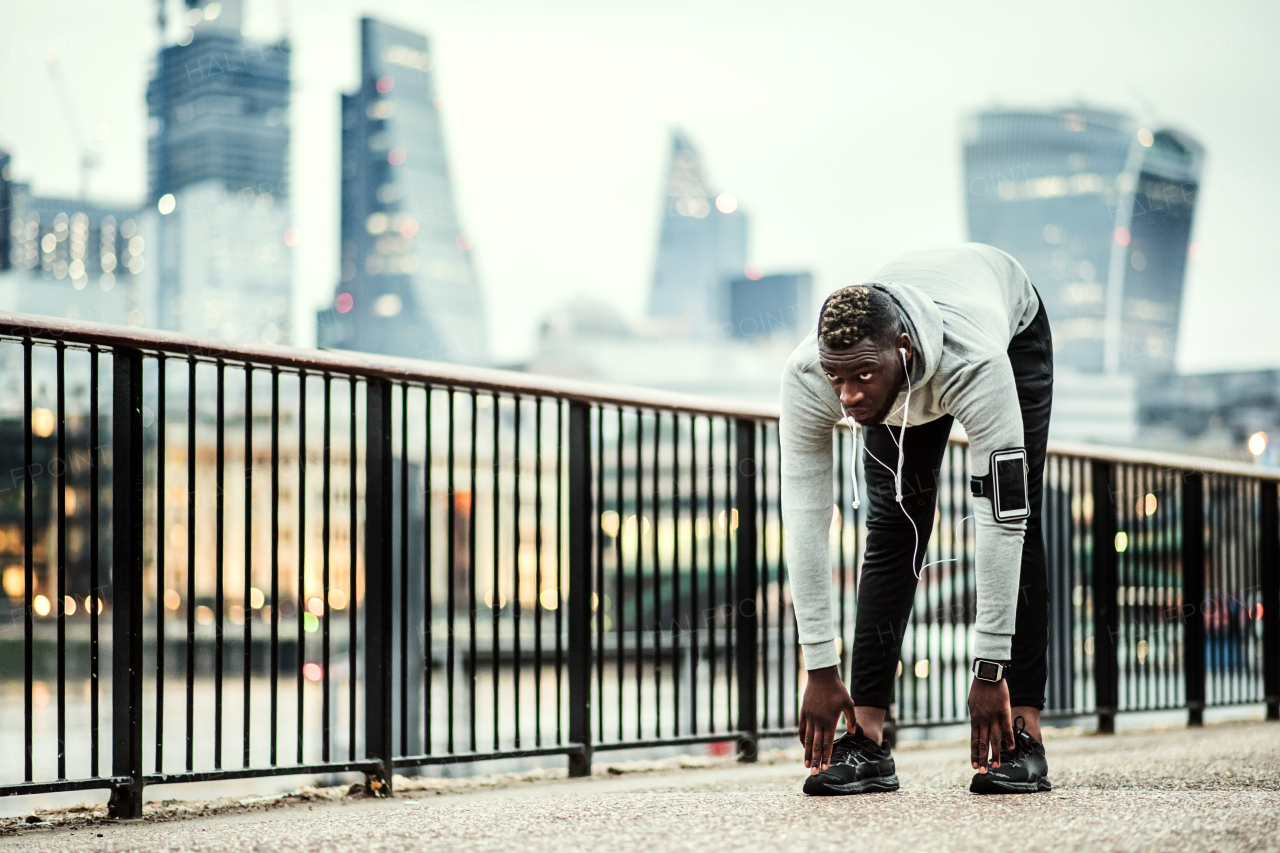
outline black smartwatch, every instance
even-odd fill
[[[1001,681],[1005,676],[1009,668],[1008,662],[988,660],[984,659],[974,659],[972,666],[972,675],[979,680],[994,683]]]

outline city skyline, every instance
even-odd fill
[[[430,33],[439,56],[448,145],[455,167],[461,214],[474,238],[480,277],[497,310],[490,325],[504,348],[498,359],[517,358],[545,309],[579,292],[610,299],[634,318],[646,304],[656,231],[651,200],[664,168],[665,108],[677,108],[703,151],[716,162],[716,182],[728,187],[754,212],[754,258],[766,269],[812,267],[818,293],[858,279],[902,247],[963,239],[957,147],[960,114],[996,101],[1037,106],[1081,100],[1149,115],[1154,100],[1168,123],[1195,133],[1210,152],[1195,237],[1205,253],[1189,270],[1180,367],[1201,370],[1275,363],[1261,320],[1277,307],[1262,243],[1273,176],[1265,153],[1278,135],[1273,116],[1232,109],[1213,93],[1247,78],[1269,92],[1275,60],[1262,50],[1275,15],[1228,9],[1209,15],[1189,7],[1172,9],[1158,21],[1131,11],[1085,7],[1039,42],[1026,37],[1048,22],[1033,16],[1012,16],[993,34],[940,8],[912,46],[895,36],[841,65],[825,47],[854,23],[831,10],[811,10],[793,19],[724,15],[724,8],[703,4],[677,19],[672,9],[589,11],[552,4],[540,16],[503,3],[485,13],[442,2],[415,12],[395,8],[388,19]],[[144,127],[136,127],[140,96],[127,75],[140,76],[155,47],[150,4],[138,4],[105,21],[84,6],[53,28],[28,26],[15,8],[13,30],[38,36],[11,48],[7,68],[16,73],[58,47],[80,103],[107,106],[85,124],[109,117],[113,128],[90,189],[93,199],[119,198],[121,185],[140,186]],[[336,164],[332,105],[319,123],[315,104],[352,87],[344,56],[354,56],[354,5],[334,1],[290,21],[300,88],[293,115],[296,135],[307,140],[292,164],[316,176],[298,191],[300,307],[308,313],[326,302],[336,275]],[[50,114],[41,129],[22,125],[23,104],[52,106],[52,91],[40,80],[0,97],[5,142],[14,148],[17,177],[45,196],[72,193],[78,170],[63,128]],[[1214,332],[1248,304],[1240,345],[1224,351],[1214,345]],[[274,7],[249,4],[254,38],[275,36]],[[1111,58],[1138,33],[1164,48],[1121,63]],[[898,14],[881,9],[861,22],[863,30],[893,33]],[[959,63],[985,37],[1000,46],[975,63]],[[111,83],[105,94],[84,81],[84,61]],[[851,81],[882,67],[890,72],[873,85],[850,88]],[[118,32],[131,34],[106,55],[100,42]],[[708,47],[695,56],[683,51],[688,38]],[[1111,22],[1105,33],[1089,26],[1102,15]],[[116,74],[131,49],[134,70]]]

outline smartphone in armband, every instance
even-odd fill
[[[1027,454],[1025,447],[1005,450],[994,451],[991,456],[991,481],[993,488],[992,500],[993,514],[996,522],[1007,522],[1030,518]]]

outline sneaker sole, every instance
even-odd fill
[[[978,774],[973,777],[969,791],[973,793],[982,795],[1005,794],[1025,794],[1052,791],[1051,782],[1045,777],[1035,782],[1011,782],[993,779],[988,774]]]
[[[813,796],[839,796],[883,792],[891,792],[899,790],[899,782],[896,774],[885,777],[876,777],[847,783],[835,784],[819,781],[817,776],[812,776],[804,783],[803,793]]]

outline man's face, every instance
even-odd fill
[[[910,337],[904,333],[890,344],[866,338],[845,349],[820,351],[820,362],[828,380],[841,402],[844,412],[861,425],[874,425],[882,423],[889,415],[906,376],[900,348],[905,349],[908,363],[912,353]]]

